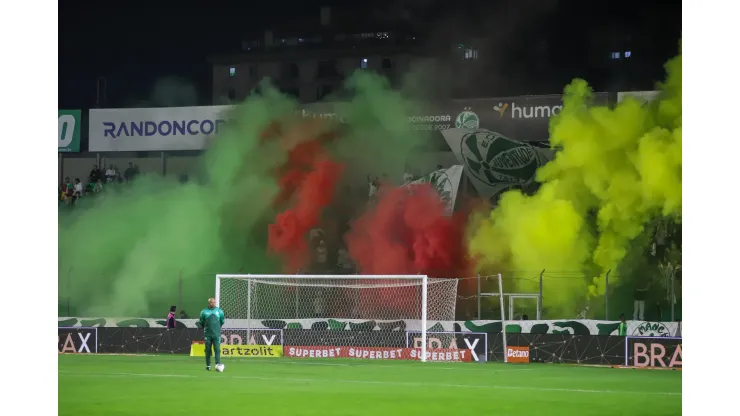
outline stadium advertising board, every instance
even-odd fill
[[[80,131],[82,126],[81,121],[81,110],[58,110],[58,152],[80,152]]]
[[[421,359],[421,350],[410,348],[366,347],[347,347],[325,346],[287,346],[285,349],[285,356],[297,358],[349,358],[379,360],[417,360]],[[432,361],[461,362],[472,362],[470,350],[444,349],[427,350],[427,360]]]
[[[81,354],[98,353],[98,328],[58,328],[58,353],[79,353]]]
[[[621,102],[628,97],[636,98],[638,101],[649,102],[654,100],[659,97],[660,92],[655,90],[650,91],[639,91],[617,92],[617,102]]]
[[[549,119],[562,111],[562,94],[557,94],[547,95],[519,96],[466,100],[452,100],[453,108],[460,108],[465,110],[457,116],[451,128],[477,129],[481,128],[491,130],[517,141],[532,142],[543,142],[549,140]],[[593,105],[608,105],[608,93],[594,93],[593,100]]]
[[[200,106],[194,107],[116,109],[92,109],[89,113],[89,148],[90,152],[111,151],[156,151],[203,150],[227,122],[228,113],[232,106]]]
[[[512,363],[530,363],[530,346],[507,346],[506,352],[507,362]]]
[[[261,357],[278,358],[283,356],[283,346],[279,345],[230,345],[222,344],[220,347],[222,356],[227,357]],[[205,357],[205,345],[203,341],[194,341],[191,347],[190,356],[197,357]]]
[[[628,337],[625,346],[625,366],[661,368],[682,368],[682,338],[674,337]]]
[[[203,150],[218,133],[222,125],[227,123],[232,106],[199,106],[191,107],[117,109],[92,109],[89,113],[89,151],[152,151]],[[407,115],[410,128],[414,130],[431,131],[442,131],[453,128],[476,129],[487,129],[519,142],[542,142],[548,140],[549,119],[562,110],[562,95],[526,96],[457,100],[431,105]],[[321,103],[299,107],[294,113],[303,118],[318,118],[344,122],[341,113],[341,104]],[[608,93],[595,93],[594,104],[608,104]]]
[[[427,348],[430,350],[437,350],[441,349],[452,350],[470,350],[473,361],[487,361],[488,353],[488,334],[484,333],[458,332],[427,332]],[[418,349],[421,347],[422,343],[421,333],[417,332],[407,332],[407,347]]]
[[[678,368],[681,364],[680,338],[673,336],[650,335],[646,336],[581,335],[564,332],[556,333],[507,333],[507,349],[517,350],[522,347],[529,351],[529,362],[620,366],[633,364],[635,355],[639,366],[651,365]],[[373,350],[372,359],[415,359],[419,356],[411,349],[413,335],[407,338],[408,333],[400,331],[347,331],[283,330],[285,338],[283,343],[275,329],[266,331],[250,330],[247,336],[242,330],[224,328],[222,336],[223,347],[281,347],[284,357],[332,357],[363,358],[361,354],[366,354],[369,360]],[[190,354],[195,341],[203,341],[203,330],[192,328],[175,329],[123,327],[59,327],[59,353],[160,354]],[[464,332],[463,343],[457,343],[457,349],[447,343],[449,335],[439,336],[430,335],[431,350],[438,352],[430,360],[456,361],[454,354],[449,357],[440,357],[439,352],[458,352],[460,361],[475,361],[475,355],[480,359],[481,340],[475,345],[475,339]],[[504,362],[504,354],[502,332],[486,333],[487,343],[487,361]],[[238,356],[240,351],[233,349],[223,354]],[[640,346],[635,347],[635,342],[643,344],[644,348]],[[402,352],[390,355],[393,350]],[[273,349],[273,354],[279,354],[277,349]],[[355,352],[350,357],[349,348]],[[470,354],[471,348],[477,354]],[[383,357],[387,350],[388,358]],[[436,348],[440,343],[443,348]]]
[[[419,108],[407,115],[410,128],[417,131],[442,131],[455,128],[474,129],[489,129],[518,141],[531,142],[540,142],[547,141],[549,137],[549,119],[562,111],[562,94],[552,95],[520,96],[474,99],[460,99],[427,105],[426,108]],[[305,106],[296,111],[304,118],[316,118],[343,121],[341,114],[341,104],[320,103]],[[593,105],[608,105],[608,93],[595,93],[593,97]]]
[[[224,328],[221,335],[221,343],[229,345],[264,345],[268,346],[277,345],[283,345],[284,341],[283,335],[283,331],[279,329],[256,329]]]

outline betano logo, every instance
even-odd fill
[[[523,119],[540,118],[549,118],[560,113],[562,109],[562,105],[550,106],[519,106],[513,101],[510,106],[509,103],[499,103],[493,106],[493,110],[497,112],[501,118],[504,116],[509,108],[511,107],[509,113],[513,119],[518,119],[525,118]]]
[[[507,357],[506,361],[510,363],[528,363],[530,360],[530,351],[528,346],[511,346],[507,348]]]

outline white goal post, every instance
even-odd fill
[[[427,334],[429,321],[453,321],[455,317],[455,305],[457,297],[457,279],[430,278],[425,275],[274,275],[220,274],[216,277],[215,297],[217,305],[224,310],[227,320],[236,320],[241,328],[264,328],[277,322],[289,329],[312,329],[317,332],[333,329],[353,329],[366,332],[361,336],[354,336],[342,331],[331,331],[318,336],[307,331],[294,331],[290,335],[286,333],[286,347],[291,344],[299,346],[386,347],[405,348],[405,331],[420,332],[422,338],[420,360],[427,361]],[[375,327],[367,327],[368,322]]]

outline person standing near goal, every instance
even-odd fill
[[[210,371],[211,367],[211,347],[214,351],[216,366],[221,365],[220,354],[221,327],[224,323],[225,318],[224,313],[216,304],[215,298],[208,298],[208,307],[201,311],[199,321],[204,330],[206,370]]]

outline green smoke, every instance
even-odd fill
[[[252,96],[233,110],[229,125],[203,156],[204,181],[183,184],[156,176],[143,176],[120,193],[110,190],[100,197],[83,199],[73,212],[62,211],[59,215],[59,273],[60,313],[66,313],[67,301],[73,307],[72,313],[79,316],[161,316],[168,306],[178,302],[178,283],[182,280],[182,308],[195,313],[214,292],[216,273],[281,273],[279,260],[267,255],[267,225],[276,215],[270,203],[278,189],[273,169],[286,161],[286,150],[275,143],[260,144],[260,132],[271,122],[278,119],[285,120],[298,109],[297,103],[264,84],[261,94]],[[351,99],[335,106],[330,110],[344,115],[343,138],[329,149],[338,160],[347,164],[346,183],[364,187],[365,174],[401,176],[407,152],[425,138],[408,131],[407,118],[415,105],[389,89],[385,79],[364,73],[359,73],[349,78],[346,89]]]

